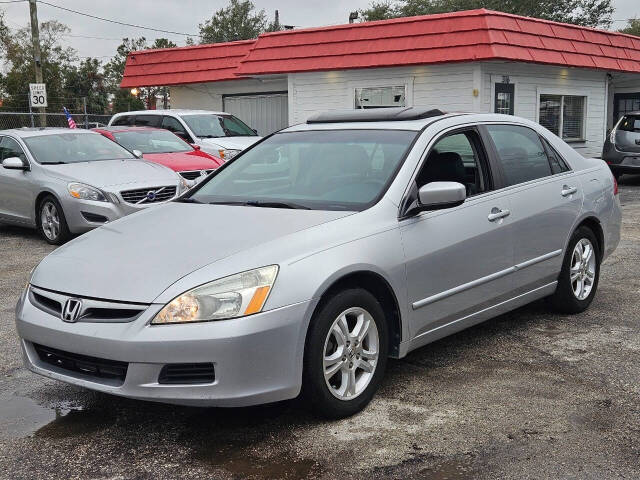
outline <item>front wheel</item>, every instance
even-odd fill
[[[580,313],[588,308],[594,297],[598,286],[601,257],[596,237],[592,230],[583,226],[575,231],[570,240],[565,256],[556,291],[550,298],[551,305],[558,311],[564,313]]]
[[[66,242],[71,236],[62,207],[56,199],[52,196],[47,196],[41,202],[38,209],[38,228],[43,238],[49,243],[55,245],[60,245]]]
[[[314,316],[309,330],[305,352],[303,380],[303,392],[317,413],[329,418],[340,418],[352,415],[364,408],[373,397],[383,377],[386,364],[388,348],[388,335],[384,312],[380,304],[372,294],[362,289],[351,289],[342,292],[329,299]]]

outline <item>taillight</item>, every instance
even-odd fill
[[[615,176],[612,175],[613,181],[614,192],[614,196],[617,195],[618,195],[618,183],[615,177]]]

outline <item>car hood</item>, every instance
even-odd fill
[[[143,183],[156,186],[176,184],[178,179],[175,173],[163,166],[152,162],[140,160],[107,160],[103,161],[83,162],[57,165],[43,165],[47,173],[53,177],[68,181],[75,181],[88,184],[103,189],[108,189],[109,187]]]
[[[238,150],[243,150],[247,148],[255,143],[263,137],[257,136],[240,136],[238,137],[228,137],[206,138],[202,138],[201,141],[206,145],[219,146],[225,149]]]
[[[163,165],[177,172],[196,170],[209,170],[218,168],[222,163],[222,161],[217,161],[211,156],[203,152],[197,151],[191,151],[187,152],[160,153],[152,154],[143,154],[144,159]]]
[[[152,303],[164,290],[189,273],[230,256],[300,231],[349,215],[353,212],[301,210],[217,205],[202,205],[173,202],[162,206],[150,208],[105,225],[82,236],[57,249],[43,260],[34,271],[31,282],[35,286],[79,296],[131,302]]]

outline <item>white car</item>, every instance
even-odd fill
[[[262,138],[258,133],[236,117],[228,113],[203,110],[195,110],[178,109],[174,110],[144,110],[118,113],[111,118],[108,126],[146,126],[166,129],[174,133],[189,143],[195,145],[199,145],[202,150],[219,157],[227,161]]]

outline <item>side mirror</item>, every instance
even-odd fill
[[[197,151],[201,150],[201,149],[200,145],[194,144],[190,144],[193,148],[193,149]]]
[[[25,171],[30,168],[23,162],[23,160],[17,157],[10,157],[3,160],[2,163],[3,168],[11,170],[21,170]]]
[[[422,186],[418,192],[418,197],[420,210],[436,210],[449,208],[457,206],[463,203],[466,198],[466,188],[463,184],[456,182],[431,182]]]
[[[143,158],[143,154],[140,150],[134,149],[132,152],[135,157],[139,159]]]

